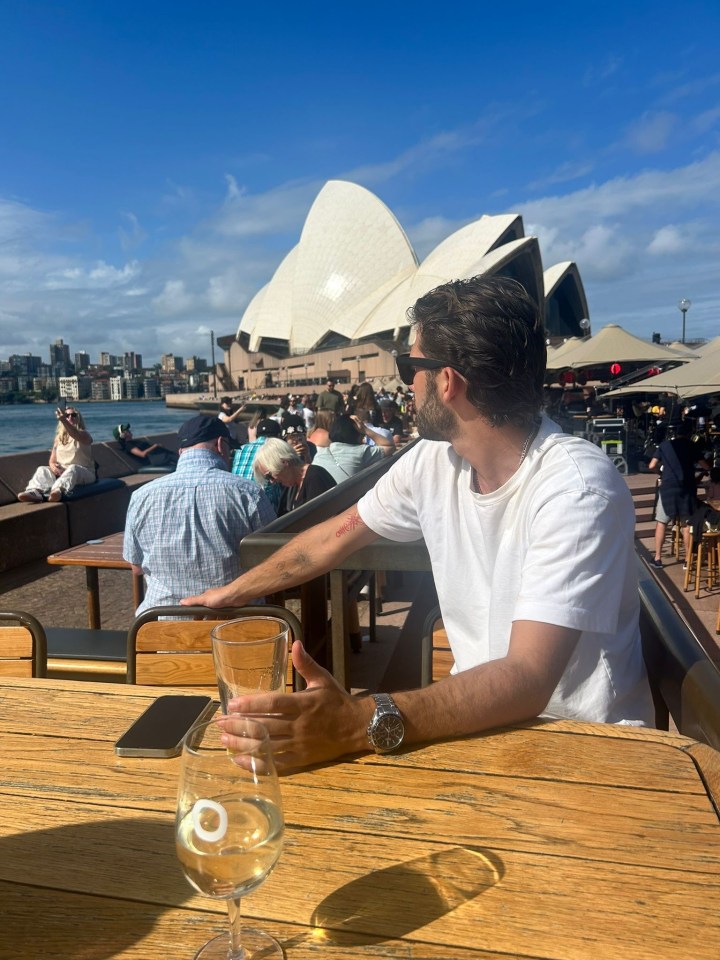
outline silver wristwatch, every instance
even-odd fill
[[[391,752],[399,747],[403,741],[405,730],[402,716],[390,695],[386,694],[372,694],[376,707],[373,716],[367,728],[367,735],[371,746],[378,753],[382,754]]]

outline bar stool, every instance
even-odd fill
[[[690,539],[690,550],[687,559],[687,568],[685,572],[684,588],[685,592],[689,589],[693,573],[695,578],[695,598],[699,599],[703,565],[703,560],[707,561],[707,589],[711,590],[718,580],[720,572],[720,532],[704,532],[695,551],[692,533]]]
[[[682,532],[683,525],[681,519],[676,516],[671,521],[671,528],[672,548],[673,554],[676,560],[679,561],[681,556]]]

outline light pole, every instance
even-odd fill
[[[684,298],[678,302],[678,307],[682,314],[682,338],[681,342],[685,344],[686,319],[686,315],[692,304],[691,300]]]
[[[214,330],[210,330],[211,350],[211,361],[213,372],[213,395],[216,400],[217,397],[217,372],[215,364],[215,345]]]
[[[591,324],[589,318],[584,318],[579,321],[579,325],[583,333],[583,340],[590,336],[590,328]]]

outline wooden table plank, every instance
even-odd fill
[[[494,776],[460,775],[442,791],[432,771],[397,768],[376,785],[375,775],[367,768],[364,775],[350,764],[332,770],[283,778],[282,789],[286,823],[299,827],[410,838],[420,835],[430,841],[444,843],[450,823],[456,842],[485,844],[495,849],[535,852],[561,857],[571,845],[577,855],[600,862],[651,865],[671,870],[682,857],[688,871],[720,869],[720,832],[717,846],[708,845],[707,832],[717,824],[717,816],[707,795],[674,794],[669,790],[619,791],[600,786],[506,778],[499,782]],[[174,814],[174,791],[179,770],[178,761],[108,757],[109,746],[84,743],[50,757],[54,746],[41,737],[24,737],[3,747],[3,768],[0,772],[0,791],[10,809],[21,809],[25,798],[42,793],[46,802],[67,800],[94,803],[151,814]],[[665,811],[662,820],[656,816],[659,806]]]
[[[42,957],[51,943],[56,955],[66,960],[104,960],[121,956],[125,960],[161,960],[191,958],[203,943],[226,929],[223,914],[179,908],[62,892],[0,881],[0,901],[3,905],[3,921],[0,960],[17,960],[19,956]],[[261,926],[282,943],[289,960],[346,960],[352,949],[360,946],[364,956],[390,960],[408,956],[411,948],[413,960],[448,960],[447,947],[415,942],[412,946],[397,940],[355,935],[274,921]],[[453,948],[453,960],[508,960],[508,953],[476,949]],[[518,960],[533,960],[529,956],[513,953]]]

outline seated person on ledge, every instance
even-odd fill
[[[72,491],[75,486],[90,484],[96,482],[96,470],[91,448],[92,438],[86,429],[82,416],[72,405],[64,410],[58,406],[56,414],[58,420],[55,439],[47,467],[39,467],[29,482],[25,491],[18,494],[18,501],[30,503],[42,503],[45,497],[51,502],[57,502]]]
[[[129,423],[124,423],[116,426],[113,430],[113,436],[118,442],[123,452],[138,461],[138,468],[145,467],[163,468],[169,470],[175,470],[178,462],[178,455],[159,444],[151,444],[145,440],[133,438]]]
[[[398,459],[354,507],[303,532],[262,563],[232,583],[182,601],[218,607],[245,603],[251,597],[287,589],[341,566],[344,559],[381,537],[402,541],[424,540],[429,552],[443,620],[455,661],[452,675],[425,688],[390,695],[351,696],[295,642],[292,662],[308,686],[297,694],[243,695],[231,701],[230,710],[264,715],[280,770],[297,768],[370,749],[385,753],[400,746],[472,734],[539,716],[640,725],[654,722],[653,705],[641,650],[632,499],[624,479],[599,447],[567,433],[541,414],[546,357],[545,334],[539,308],[519,283],[507,278],[477,277],[445,284],[419,298],[411,313],[417,336],[410,353],[397,358],[400,378],[415,390],[417,430],[422,440]]]

